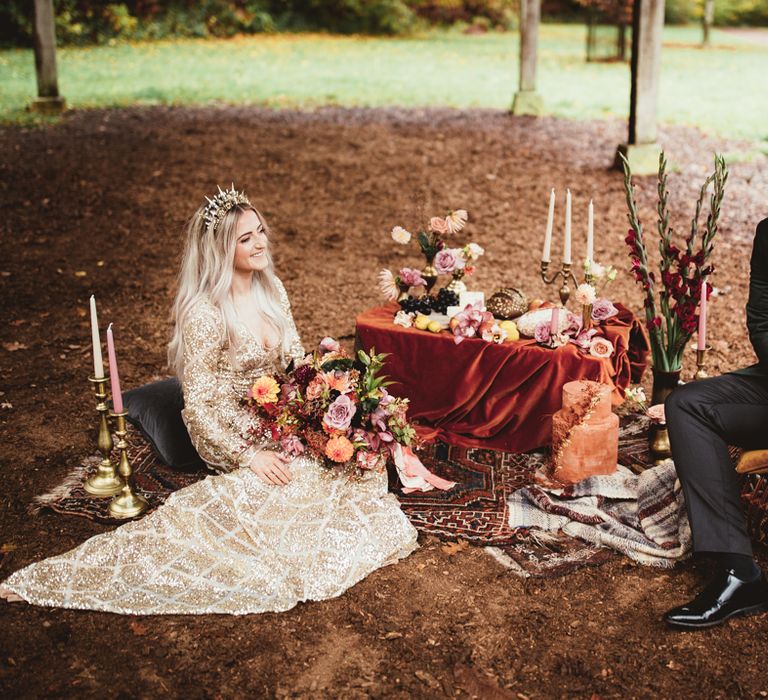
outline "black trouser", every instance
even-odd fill
[[[683,489],[692,530],[694,551],[753,555],[740,496],[740,477],[735,471],[727,446],[734,445],[747,449],[768,449],[768,377],[728,374],[722,376],[693,382],[675,389],[666,402],[665,409],[674,462]]]

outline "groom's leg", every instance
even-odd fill
[[[675,466],[682,484],[692,531],[694,552],[712,552],[753,557],[740,496],[740,483],[728,451],[729,443],[748,449],[768,448],[768,378],[734,375],[723,376],[697,381],[677,388],[666,401],[666,416]]]

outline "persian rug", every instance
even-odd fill
[[[403,494],[395,489],[404,511],[416,528],[425,533],[446,540],[465,539],[476,545],[486,547],[489,553],[521,576],[553,577],[563,575],[582,567],[598,565],[621,556],[614,551],[562,534],[555,535],[509,526],[508,498],[515,491],[533,483],[533,474],[544,465],[548,455],[544,452],[513,454],[477,448],[451,447],[439,444],[425,450],[419,455],[426,466],[440,476],[457,482],[457,486],[450,491]],[[205,471],[186,473],[171,469],[156,458],[151,447],[136,431],[128,427],[129,458],[134,472],[136,490],[147,499],[152,510],[163,502],[169,494],[207,476]],[[99,462],[98,457],[90,457],[71,472],[65,480],[51,491],[35,498],[30,508],[33,513],[44,509],[88,518],[107,525],[122,522],[109,517],[109,499],[92,497],[82,486]],[[620,438],[620,463],[635,471],[645,469],[648,463],[646,430],[648,421],[640,415],[622,419]]]

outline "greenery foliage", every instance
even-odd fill
[[[485,28],[511,26],[515,19],[514,0],[171,0],[167,3],[156,0],[127,0],[123,2],[100,2],[92,0],[54,0],[58,42],[63,45],[106,44],[121,40],[139,40],[172,37],[227,37],[235,35],[287,30],[296,31],[319,30],[345,34],[352,33],[397,35],[410,32],[421,24],[451,24],[462,22]],[[31,45],[33,3],[29,0],[4,0],[0,5],[0,43],[7,45]]]

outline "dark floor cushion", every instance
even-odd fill
[[[205,466],[193,446],[181,415],[184,404],[181,386],[177,378],[173,377],[168,379],[157,381],[125,392],[123,396],[125,408],[128,412],[128,419],[144,436],[152,445],[159,458],[171,467],[182,470],[197,470]]]

